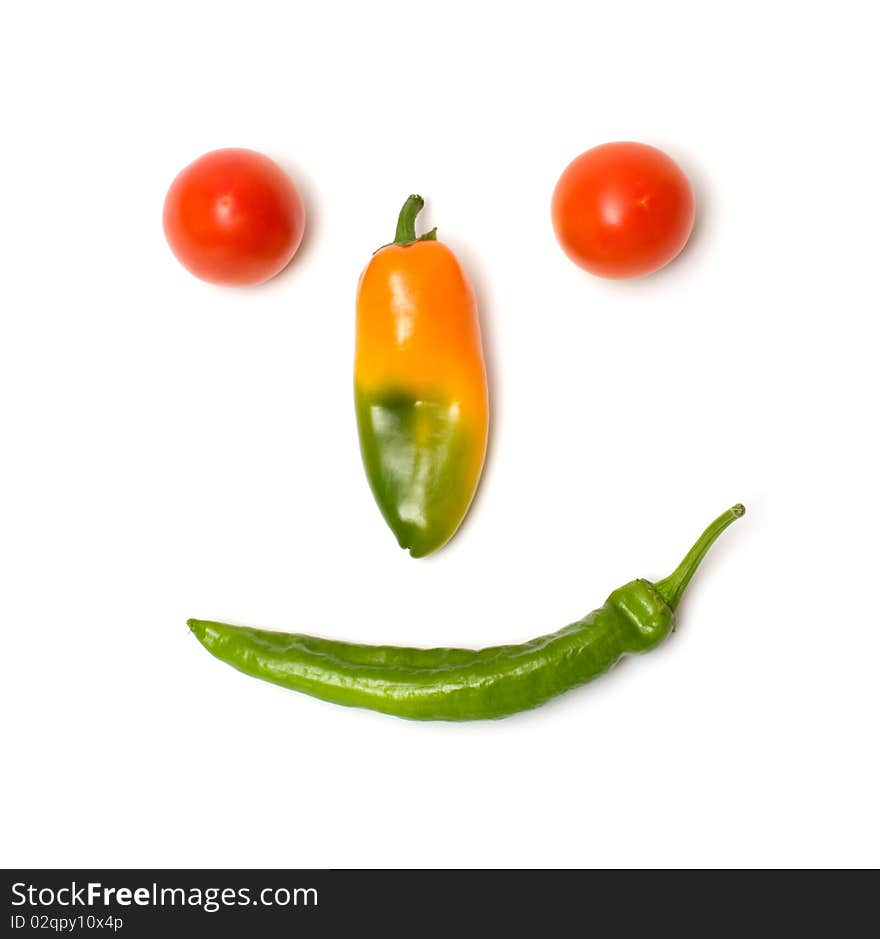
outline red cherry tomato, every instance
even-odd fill
[[[693,191],[687,178],[675,162],[659,149],[640,143],[619,142],[600,145],[581,154],[562,173],[552,197],[552,219],[558,241],[571,260],[591,273],[608,278],[638,277],[658,270],[678,255],[685,245],[692,230],[695,209]]]
[[[255,151],[231,148],[206,153],[181,171],[169,188],[164,204],[163,221],[166,238],[175,256],[194,275],[211,283],[227,285],[252,285],[264,282],[279,273],[291,260],[301,241],[304,228],[304,209],[299,193],[288,175],[271,159]]]

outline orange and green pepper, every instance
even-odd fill
[[[454,253],[436,238],[436,229],[416,237],[415,220],[424,203],[420,196],[411,195],[401,209],[394,242],[378,249],[361,275],[357,295],[357,329],[355,367],[355,400],[361,451],[367,477],[380,510],[400,543],[414,557],[424,556],[445,544],[457,530],[471,503],[483,468],[488,434],[488,394],[477,307],[471,286]]]

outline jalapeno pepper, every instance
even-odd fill
[[[738,504],[710,524],[673,573],[657,583],[638,578],[611,593],[603,606],[561,630],[525,643],[474,650],[449,648],[427,649],[359,645],[306,636],[246,628],[199,620],[188,620],[189,627],[211,654],[250,675],[342,705],[362,707],[410,719],[458,721],[502,717],[536,706],[609,670],[623,655],[643,653],[655,648],[675,627],[675,610],[698,565],[720,533],[746,510]]]
[[[400,212],[395,239],[375,253],[360,278],[357,295],[357,333],[354,377],[357,422],[362,456],[367,478],[382,514],[401,545],[415,557],[424,556],[445,544],[457,530],[471,503],[483,468],[488,432],[488,395],[477,308],[472,289],[453,252],[436,239],[436,229],[417,237],[414,222],[424,203],[419,195],[411,195]]]

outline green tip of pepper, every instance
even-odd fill
[[[379,508],[401,547],[414,558],[424,557],[442,547],[454,534],[469,507],[473,494],[472,468],[477,450],[472,433],[450,409],[449,403],[442,399],[432,400],[415,397],[405,389],[376,393],[355,392],[356,409],[362,456],[368,480]]]

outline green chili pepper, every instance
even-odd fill
[[[474,650],[447,648],[425,649],[353,644],[309,636],[254,629],[200,620],[188,620],[189,628],[211,653],[244,673],[336,703],[367,708],[410,719],[457,721],[502,717],[536,706],[607,671],[625,654],[640,654],[656,647],[675,627],[674,611],[700,562],[720,533],[746,510],[738,504],[715,520],[704,532],[672,575],[655,583],[637,579],[612,592],[603,606],[576,622],[556,632],[525,643]]]

